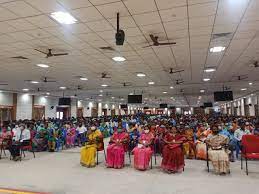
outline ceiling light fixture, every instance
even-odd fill
[[[30,83],[34,84],[38,84],[40,82],[36,81],[30,81]]]
[[[101,97],[104,95],[100,94],[98,95]]]
[[[49,91],[48,93],[47,91],[46,95],[50,95]]]
[[[57,11],[59,12],[55,12],[51,13],[50,17],[51,16],[54,19],[61,24],[73,24],[77,22],[77,21],[72,15],[67,12]]]
[[[101,93],[104,91],[102,90],[98,91]]]
[[[107,87],[109,85],[105,84],[100,85],[103,87]]]
[[[81,77],[80,80],[85,81],[89,80],[85,77]]]
[[[246,91],[248,89],[246,88],[241,88],[241,91]]]
[[[129,93],[129,95],[133,95],[133,93]]]
[[[61,88],[59,89],[65,90],[67,88],[63,86],[62,86],[58,88]]]
[[[217,46],[210,48],[210,52],[216,53],[214,52],[220,52],[225,50],[225,47],[221,46]]]
[[[140,77],[144,77],[147,76],[143,73],[137,73],[137,76]]]
[[[252,81],[251,83],[250,81],[249,85],[253,85]]]
[[[162,93],[167,94],[167,92],[165,91]]]
[[[216,68],[207,68],[203,70],[205,71],[203,72],[207,72],[208,73],[216,71]]]
[[[204,93],[205,91],[206,90],[202,89],[201,88],[200,93]]]
[[[174,87],[172,86],[170,86],[170,89],[174,89]]]
[[[126,60],[124,57],[118,56],[117,57],[113,57],[112,59],[117,62],[122,62]]]
[[[113,99],[116,97],[111,97]]]
[[[29,91],[29,89],[25,88],[21,90],[25,91]]]
[[[210,81],[210,78],[204,78],[203,81],[208,82],[206,81]]]
[[[154,85],[156,83],[152,81],[151,81],[147,83],[150,85]]]
[[[37,64],[38,67],[44,68],[48,68],[50,66],[46,64]]]

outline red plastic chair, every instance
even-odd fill
[[[242,137],[242,141],[241,158],[241,169],[243,169],[243,158],[245,159],[246,163],[246,173],[248,176],[248,167],[247,160],[250,159],[255,159],[259,160],[259,136],[255,135],[245,135]]]
[[[22,155],[22,153],[25,158],[25,151],[28,150],[32,152],[35,159],[35,153],[33,147],[32,139],[31,138],[29,145],[21,146],[21,147],[21,157]],[[21,159],[22,157],[21,158],[20,156],[20,161]]]

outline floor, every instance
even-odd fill
[[[56,153],[36,153],[36,158],[34,159],[31,153],[26,153],[26,158],[20,162],[14,162],[9,160],[9,158],[2,158],[0,161],[0,188],[4,188],[8,188],[57,194],[136,194],[209,194],[231,194],[258,193],[259,173],[259,161],[249,161],[249,167],[250,173],[248,177],[244,171],[240,171],[240,161],[231,164],[231,174],[224,176],[217,176],[212,173],[207,173],[205,161],[191,160],[186,160],[186,165],[185,172],[177,174],[166,174],[160,170],[159,166],[161,159],[160,157],[157,164],[154,168],[144,172],[136,170],[130,166],[127,157],[127,166],[123,169],[105,169],[103,153],[100,153],[100,164],[95,168],[90,169],[83,167],[79,164],[80,156],[80,148],[73,148],[75,149],[66,150]],[[0,192],[0,194],[12,193],[10,192]],[[26,194],[26,192],[19,192],[21,193]]]

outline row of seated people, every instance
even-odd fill
[[[210,128],[206,129],[202,127],[196,132],[198,140],[194,142],[194,131],[188,127],[182,131],[180,127],[168,126],[166,127],[162,125],[158,127],[152,126],[142,126],[140,130],[133,127],[133,128],[129,134],[120,124],[110,139],[107,149],[107,153],[106,166],[110,168],[122,168],[124,165],[125,152],[132,152],[134,156],[134,168],[141,170],[146,170],[149,166],[150,160],[152,156],[152,153],[160,152],[162,156],[162,160],[161,167],[165,172],[172,173],[178,172],[184,169],[184,154],[188,158],[193,158],[197,157],[201,159],[205,159],[209,158],[212,162],[214,169],[217,174],[225,174],[229,172],[229,157],[233,155],[233,147],[236,143],[231,143],[232,139],[225,133],[229,130],[222,129],[218,124],[212,124]],[[87,134],[88,141],[85,146],[81,149],[81,165],[88,167],[94,167],[96,164],[95,159],[96,155],[96,151],[104,149],[103,146],[103,138],[101,132],[93,125]],[[241,135],[245,134],[244,125],[241,128],[236,130],[236,134],[233,136],[237,136],[237,132]],[[209,146],[209,152],[206,151],[206,145]],[[249,134],[248,130],[246,133]]]

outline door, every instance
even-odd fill
[[[259,116],[259,112],[257,111],[259,111],[258,106],[256,103],[254,106],[255,114],[255,116],[258,117]]]
[[[33,119],[37,120],[41,120],[44,119],[45,115],[45,106],[34,106],[33,109]]]
[[[81,117],[79,118],[83,117],[83,107],[79,107],[78,109],[77,107],[77,117]]]
[[[107,116],[107,109],[102,109],[102,114],[103,116]]]
[[[244,105],[244,108],[245,116],[250,116],[249,105]]]
[[[91,111],[91,116],[93,117],[97,117],[98,116],[98,112],[97,108],[92,108]]]
[[[70,107],[57,107],[56,111],[57,117],[57,118],[62,119],[68,119],[70,116]]]
[[[111,116],[115,116],[115,109],[112,109],[111,112]]]
[[[0,121],[6,121],[15,120],[15,118],[12,118],[14,114],[13,113],[13,107],[9,106],[11,107],[1,107],[0,110]]]

